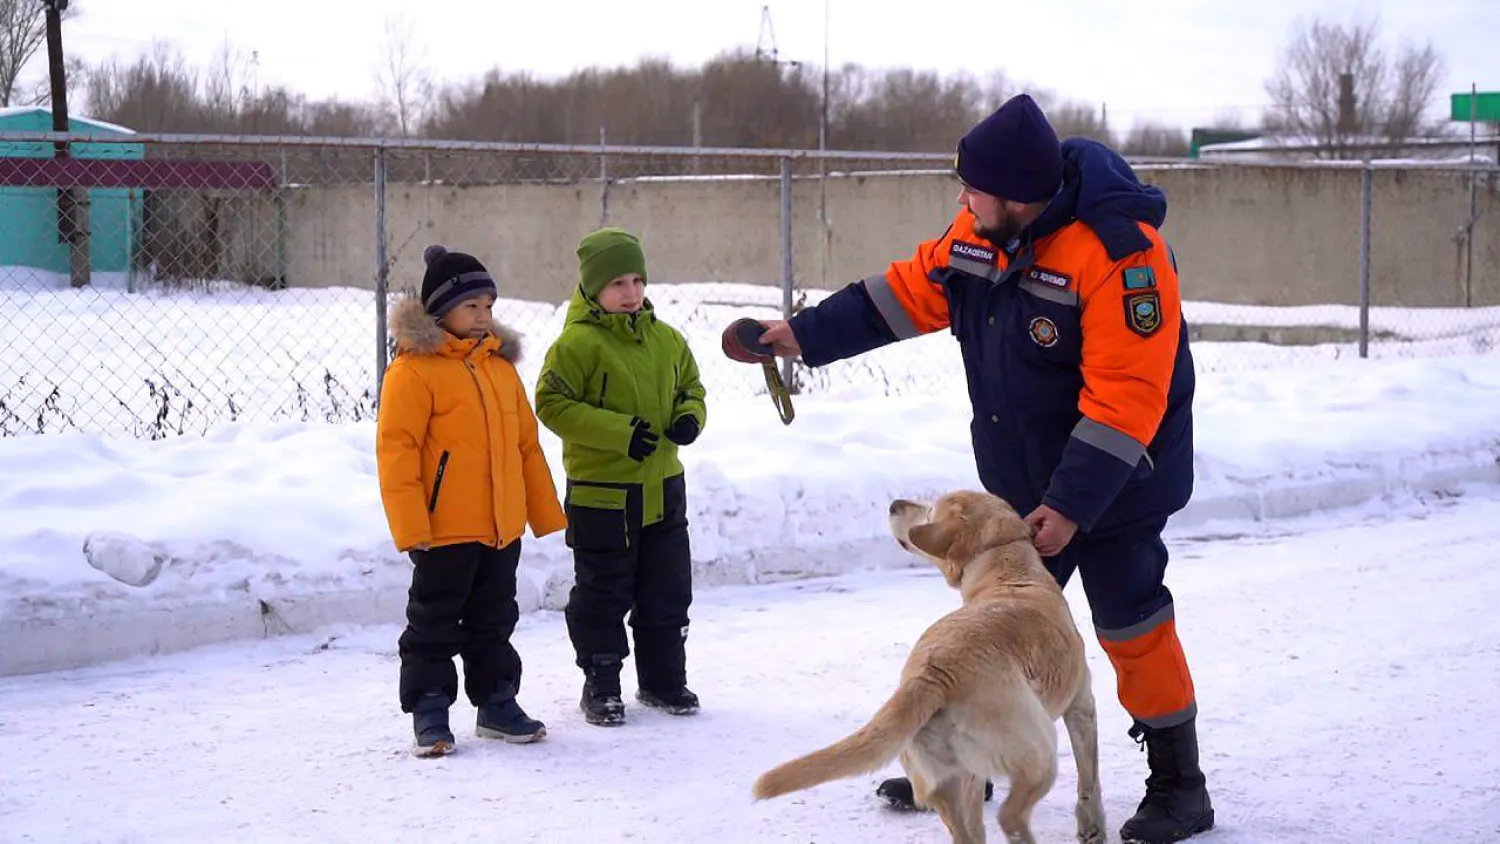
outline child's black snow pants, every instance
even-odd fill
[[[643,527],[640,485],[591,484],[569,480],[566,508],[568,517],[567,543],[574,551],[575,581],[564,615],[579,667],[589,671],[593,666],[618,666],[630,652],[625,629],[626,614],[633,632],[638,687],[655,692],[675,691],[686,686],[685,644],[689,623],[688,611],[692,598],[692,577],[684,476],[680,474],[663,482],[663,518]]]
[[[521,659],[510,641],[518,619],[516,588],[521,542],[520,538],[499,549],[480,543],[463,543],[410,552],[414,567],[407,608],[407,626],[399,639],[400,673],[399,692],[402,711],[409,712],[422,693],[440,690],[451,703],[457,698],[457,674],[453,660],[455,654],[463,660],[465,694],[477,708],[504,685],[518,691],[522,672]]]

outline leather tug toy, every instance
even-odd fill
[[[721,339],[722,350],[728,358],[747,363],[760,363],[763,369],[766,385],[783,424],[790,425],[795,415],[790,395],[777,368],[772,346],[760,342],[759,338],[766,328],[758,321],[751,318],[741,318],[726,328]]]

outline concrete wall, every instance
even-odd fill
[[[779,182],[774,177],[691,181],[632,181],[611,185],[606,197],[599,184],[462,186],[388,185],[387,213],[393,288],[420,282],[422,247],[435,241],[478,254],[500,278],[505,296],[550,301],[564,299],[576,281],[573,249],[580,237],[603,221],[639,232],[646,243],[653,282],[711,281],[779,285],[781,276]],[[1188,298],[1249,304],[1292,305],[1358,302],[1360,172],[1352,169],[1235,166],[1140,169],[1141,177],[1166,189],[1171,207],[1164,231],[1178,253]],[[819,220],[820,186],[815,178],[795,180],[793,255],[798,286],[832,288],[883,269],[889,261],[909,255],[915,244],[941,234],[955,208],[956,184],[944,174],[831,177],[826,183],[827,226]],[[1373,179],[1371,297],[1375,305],[1458,306],[1463,304],[1463,253],[1455,238],[1468,215],[1468,182],[1461,172],[1377,170]],[[287,191],[287,281],[297,286],[373,286],[375,275],[375,204],[370,186],[297,188]],[[1474,260],[1473,303],[1500,305],[1500,186],[1493,174],[1481,180]]]
[[[1168,169],[1147,171],[1142,175],[1168,192],[1169,216],[1164,231],[1178,253],[1185,293],[1189,298],[1250,304],[1297,305],[1358,302],[1361,172],[1350,168],[1228,167],[1211,169]],[[1395,306],[1462,306],[1464,301],[1464,253],[1456,237],[1469,215],[1467,175],[1449,171],[1376,169],[1372,181],[1370,276],[1372,304]],[[1477,199],[1481,217],[1474,229],[1473,304],[1500,305],[1500,188],[1493,174],[1481,180]]]

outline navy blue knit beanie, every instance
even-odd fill
[[[483,264],[471,255],[450,251],[439,243],[426,247],[423,254],[426,267],[420,296],[426,312],[440,319],[465,299],[486,294],[499,297],[496,282]]]
[[[955,167],[961,180],[969,186],[986,194],[1016,202],[1028,203],[1052,198],[1061,185],[1063,166],[1060,144],[1054,130],[1041,110],[1029,95],[1023,94],[1013,97],[964,135],[958,145]]]

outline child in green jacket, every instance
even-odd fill
[[[623,660],[630,652],[623,622],[628,611],[634,636],[639,702],[678,715],[696,713],[700,700],[687,688],[685,647],[692,582],[684,470],[676,451],[696,440],[706,421],[705,393],[692,352],[681,334],[658,318],[645,294],[646,264],[639,238],[618,228],[605,228],[587,235],[577,248],[580,282],[570,302],[563,331],[546,355],[536,392],[537,418],[561,438],[566,476],[567,543],[574,553],[575,581],[565,612],[569,634],[585,679],[580,706],[589,724],[618,725],[625,720],[619,679]]]

